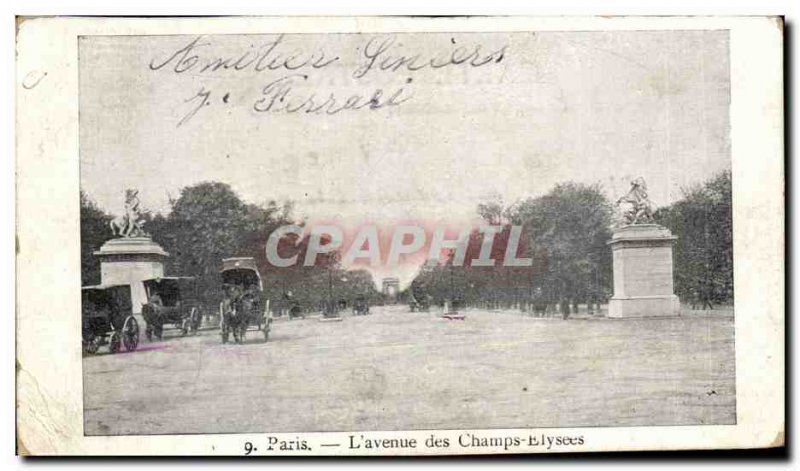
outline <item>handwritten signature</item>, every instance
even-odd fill
[[[315,114],[334,115],[344,111],[375,110],[398,106],[414,98],[409,86],[413,80],[410,76],[421,70],[436,70],[448,67],[480,68],[502,63],[508,51],[508,44],[489,49],[476,42],[469,46],[456,45],[455,39],[451,38],[451,47],[443,49],[439,46],[424,48],[424,52],[407,51],[398,41],[398,36],[393,34],[371,36],[358,47],[351,76],[355,84],[362,84],[371,76],[382,72],[406,76],[405,83],[391,90],[373,87],[354,93],[324,93],[309,86],[311,74],[316,70],[323,69],[336,63],[344,64],[340,55],[332,55],[321,47],[311,50],[289,48],[284,35],[279,34],[258,45],[254,44],[233,54],[225,56],[209,54],[210,40],[198,35],[186,44],[160,58],[154,57],[149,62],[150,70],[197,76],[212,72],[225,71],[239,73],[284,72],[282,76],[269,82],[261,88],[261,95],[252,102],[252,108],[255,113]],[[179,119],[178,128],[188,122],[202,110],[212,104],[212,91],[204,85],[194,94],[183,101],[191,108]],[[226,92],[222,99],[226,105],[230,102],[231,92]]]
[[[402,86],[387,93],[382,88],[377,88],[366,94],[356,93],[341,97],[334,93],[320,94],[315,91],[303,94],[295,92],[294,87],[298,80],[307,80],[309,76],[301,74],[294,74],[279,78],[265,85],[262,90],[262,96],[253,103],[252,109],[258,113],[265,113],[270,112],[292,114],[296,113],[334,115],[346,110],[355,111],[364,109],[377,110],[388,107],[398,106],[412,98],[413,94],[406,88]],[[197,93],[184,101],[193,107],[178,121],[177,127],[182,126],[194,117],[198,112],[212,103],[211,96],[212,92],[202,86]],[[224,103],[228,103],[230,94],[226,93],[222,99]],[[411,79],[407,79],[406,84],[411,83]]]
[[[334,93],[330,93],[326,98],[319,98],[315,91],[308,95],[298,97],[293,92],[293,85],[298,78],[308,79],[307,75],[296,74],[291,76],[283,77],[268,84],[262,90],[263,97],[256,101],[253,107],[254,111],[262,113],[270,111],[277,112],[294,113],[303,112],[307,114],[322,114],[333,115],[346,110],[358,110],[366,108],[373,110],[399,105],[411,99],[411,93],[401,86],[390,94],[384,95],[383,89],[377,88],[369,94],[353,94],[344,99],[338,99]],[[407,83],[412,81],[408,78]]]

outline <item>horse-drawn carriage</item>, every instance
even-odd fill
[[[528,300],[528,308],[531,314],[535,317],[545,317],[553,302],[550,295],[549,296],[541,286],[537,286],[532,292]]]
[[[143,281],[148,302],[142,306],[142,315],[146,323],[146,337],[150,342],[154,337],[162,339],[164,327],[167,326],[179,329],[182,335],[196,332],[199,328],[202,320],[202,316],[197,296],[196,279],[192,277],[162,277]]]
[[[287,315],[289,319],[301,318],[305,317],[298,301],[294,297],[292,291],[288,291],[283,294],[281,303],[278,307],[279,316]]]
[[[97,353],[100,346],[108,344],[110,353],[118,353],[123,345],[128,352],[136,350],[139,340],[139,330],[138,323],[132,313],[131,290],[130,285],[122,285],[105,285],[87,286],[82,288],[82,341],[84,352],[92,354]]]
[[[220,305],[220,325],[222,342],[227,343],[232,333],[236,343],[244,342],[247,330],[256,330],[263,333],[265,341],[268,340],[272,319],[264,296],[262,281],[254,259],[250,257],[224,258],[221,273],[223,288],[223,299]]]
[[[353,315],[366,315],[370,313],[370,308],[368,300],[365,296],[356,296],[354,300],[352,305]]]

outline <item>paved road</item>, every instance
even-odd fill
[[[138,352],[84,357],[85,430],[88,435],[135,434],[435,429],[704,424],[729,424],[735,421],[733,317],[695,313],[680,318],[637,320],[583,319],[534,319],[518,313],[468,311],[464,321],[439,319],[434,313],[410,313],[403,307],[372,308],[371,316],[345,318],[343,322],[325,324],[314,319],[276,322],[268,344],[254,333],[245,345],[222,345],[217,330],[200,331],[199,335],[141,344]]]

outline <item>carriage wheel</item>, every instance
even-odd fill
[[[224,302],[220,302],[219,309],[219,319],[220,325],[221,339],[223,344],[227,343],[229,339],[229,334],[228,317],[226,314],[226,310],[224,306]]]
[[[202,316],[199,309],[197,307],[193,307],[190,314],[191,326],[191,332],[194,333],[199,330],[202,320]]]
[[[228,323],[225,318],[223,316],[220,325],[222,342],[223,344],[228,342],[229,340],[230,331]]]
[[[99,349],[99,342],[97,338],[98,337],[92,337],[90,340],[85,342],[85,346],[84,346],[86,353],[91,354],[96,354]]]
[[[269,334],[271,329],[271,321],[269,320],[267,320],[263,330],[265,343],[267,341],[268,341]]]
[[[138,321],[133,316],[129,316],[126,320],[122,332],[122,341],[127,351],[135,351],[138,346],[139,340],[139,330]]]
[[[186,317],[181,323],[181,335],[183,336],[187,335],[188,332],[190,328],[190,320]]]
[[[221,324],[220,323],[221,334],[222,344],[227,343],[229,340],[229,335],[230,335],[228,323],[226,321],[225,317],[222,317]]]
[[[121,347],[121,337],[119,333],[115,331],[111,335],[109,341],[109,351],[114,354],[119,352]]]

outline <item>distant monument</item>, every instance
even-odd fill
[[[117,237],[108,241],[94,254],[100,258],[101,268],[101,283],[105,285],[130,284],[133,309],[134,313],[140,313],[142,305],[147,301],[146,294],[142,281],[148,279],[163,277],[164,273],[163,264],[168,255],[161,246],[154,242],[144,230],[141,216],[140,201],[138,197],[138,191],[134,189],[128,189],[125,193],[125,213],[110,222],[112,233]]]
[[[614,231],[612,238],[609,242],[613,255],[613,272],[614,294],[609,303],[608,317],[614,318],[675,316],[679,314],[680,305],[678,297],[674,294],[672,246],[677,237],[673,236],[668,229],[653,222],[653,206],[647,195],[647,187],[643,178],[639,177],[631,183],[631,188],[628,193],[617,201],[618,206],[624,204],[629,205],[624,213],[625,225]]]
[[[399,291],[399,279],[395,277],[387,277],[382,279],[382,292],[385,297],[392,303],[396,302],[396,298]]]

